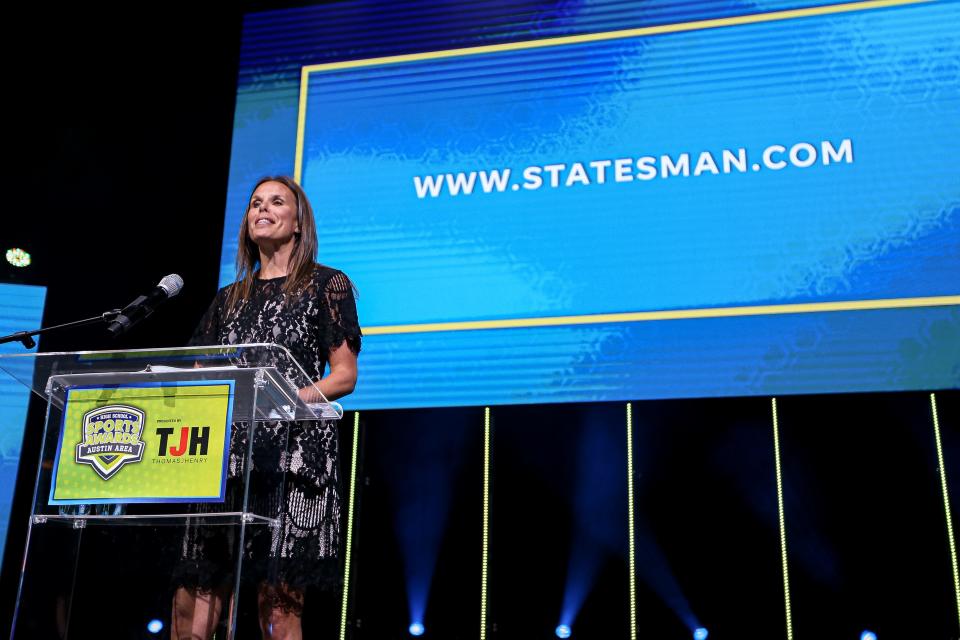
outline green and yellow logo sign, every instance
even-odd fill
[[[223,500],[234,387],[232,381],[207,381],[200,383],[151,383],[133,386],[70,389],[67,395],[49,502],[53,504],[149,502],[198,502]]]
[[[144,412],[136,407],[121,405],[109,405],[86,412],[83,417],[83,439],[76,447],[75,461],[80,464],[89,464],[103,480],[108,480],[126,464],[141,462],[145,445],[141,439],[144,423]]]

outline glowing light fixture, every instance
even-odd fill
[[[787,556],[787,546],[784,501],[782,481],[782,474],[777,406],[777,398],[771,398],[774,444],[776,485],[778,500],[779,525],[781,549],[781,556],[783,576],[785,605],[787,640],[793,640],[791,605]]]
[[[562,625],[557,626],[555,632],[556,636],[563,639],[570,638],[571,634],[571,630],[569,626],[564,624],[560,624]]]
[[[6,251],[6,259],[8,263],[15,267],[28,267],[31,263],[31,255],[22,249],[16,248],[11,248]]]
[[[696,629],[693,634],[694,640],[707,640],[708,636],[708,630],[702,627]]]
[[[152,634],[159,634],[163,630],[164,626],[163,622],[158,619],[153,619],[148,622],[147,626],[147,630]]]
[[[424,634],[425,628],[421,623],[415,622],[409,626],[409,633],[413,636],[420,636]]]
[[[345,640],[346,636],[348,601],[350,574],[354,510],[354,501],[356,493],[357,466],[359,433],[359,422],[360,414],[358,410],[354,415],[352,438],[350,477],[347,522],[345,561],[341,608],[341,616],[339,636],[340,640]]]
[[[491,412],[490,407],[484,407],[483,492],[482,517],[481,581],[480,640],[486,640],[488,558],[489,546],[489,536],[490,478],[491,450],[490,445],[491,437]]]
[[[632,416],[632,404],[627,402],[626,407],[627,474],[628,542],[629,586],[630,618],[630,640],[637,640],[636,576],[635,555],[634,524],[634,493],[633,476],[634,472],[632,455],[633,443],[632,429],[633,425]]]
[[[949,500],[946,470],[943,454],[940,433],[938,413],[935,394],[931,393],[930,398],[938,463],[946,521],[947,534],[952,566],[952,570],[956,601],[956,613],[960,621],[960,567],[958,567],[958,561],[956,545],[952,523],[953,518]]]
[[[864,630],[860,636],[860,640],[877,640],[877,635],[873,632],[868,630]]]

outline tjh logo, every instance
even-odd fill
[[[109,405],[92,410],[84,414],[82,422],[82,441],[76,446],[76,462],[91,465],[96,473],[104,480],[108,480],[127,464],[136,463],[142,460],[145,445],[141,438],[144,426],[145,413],[138,408],[122,405]]]
[[[169,437],[174,434],[174,427],[157,428],[156,432],[159,439],[158,457],[164,457],[168,455],[179,458],[185,454],[189,456],[206,456],[210,439],[210,426],[204,426],[184,426],[180,428],[179,446],[168,446]]]

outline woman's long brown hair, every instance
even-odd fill
[[[310,280],[316,263],[318,244],[316,226],[313,211],[304,191],[292,178],[285,176],[269,176],[260,179],[253,188],[250,196],[247,200],[239,231],[238,248],[236,260],[236,281],[230,289],[226,303],[226,316],[232,315],[240,301],[250,298],[260,261],[259,247],[249,238],[247,217],[252,196],[261,185],[267,182],[276,182],[284,185],[295,195],[297,207],[298,222],[300,231],[295,236],[294,247],[290,257],[287,280],[283,285],[284,294],[293,294],[302,290]]]

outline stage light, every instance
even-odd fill
[[[346,636],[349,587],[350,587],[350,573],[354,516],[354,504],[356,493],[356,489],[360,412],[355,410],[353,425],[350,465],[349,494],[347,506],[347,517],[345,555],[344,574],[342,592],[339,640],[345,640]]]
[[[860,640],[877,640],[877,635],[873,632],[868,630],[864,630],[860,636]]]
[[[708,630],[702,627],[696,629],[693,634],[694,640],[707,640],[708,636]]]
[[[628,534],[629,595],[630,627],[630,640],[637,640],[637,609],[636,600],[637,596],[636,585],[634,498],[634,478],[632,420],[632,403],[627,402],[626,407],[627,474]]]
[[[8,263],[15,267],[28,267],[31,263],[31,258],[30,254],[23,250],[18,248],[11,248],[6,251],[6,259]]]
[[[562,625],[557,626],[555,632],[556,636],[563,639],[570,638],[571,634],[571,630],[569,626],[564,624],[560,624]]]
[[[786,636],[788,640],[793,640],[792,616],[787,555],[787,547],[784,500],[778,419],[777,398],[772,396],[771,403],[773,430],[773,442],[775,467],[776,489],[777,493],[781,557],[784,589],[785,608]]]
[[[413,636],[420,636],[424,634],[425,629],[422,623],[414,622],[409,627],[409,633]]]
[[[163,629],[164,625],[162,621],[158,619],[154,619],[149,621],[147,625],[147,630],[152,634],[159,634]]]
[[[490,493],[490,461],[491,411],[490,407],[484,407],[483,480],[482,540],[481,559],[481,595],[480,630],[480,640],[486,640],[487,614],[487,590],[489,547],[489,515]]]

